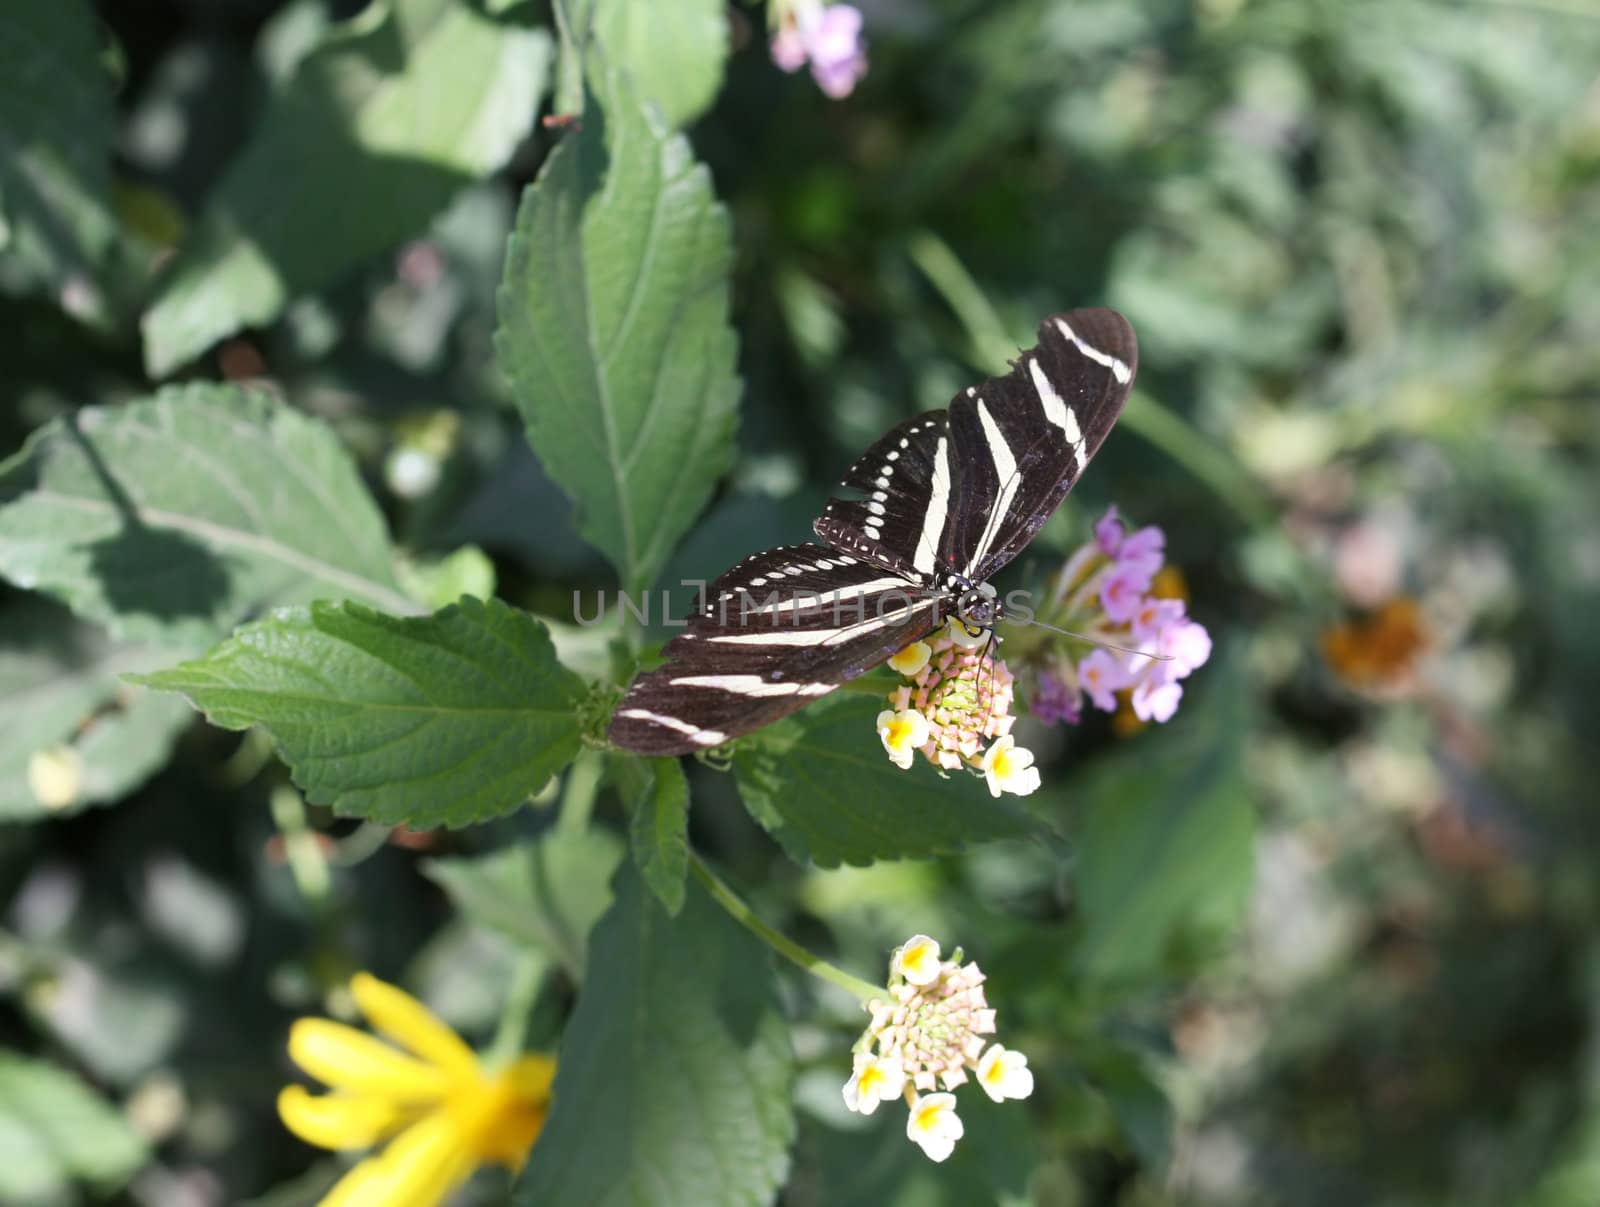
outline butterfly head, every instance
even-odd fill
[[[986,582],[975,584],[962,580],[956,599],[956,615],[971,636],[976,636],[985,631],[991,631],[1004,614],[1003,606],[993,585]]]

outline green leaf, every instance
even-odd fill
[[[689,124],[710,106],[721,86],[729,40],[726,5],[720,0],[677,0],[671,4],[641,4],[633,0],[581,0],[563,5],[569,21],[583,30],[578,40],[596,39],[600,44],[599,62],[622,69],[639,95],[654,105],[669,126],[678,128]]]
[[[162,767],[178,735],[193,719],[182,701],[121,682],[121,674],[155,669],[170,659],[170,654],[158,649],[112,645],[99,630],[37,600],[0,614],[0,820],[30,820],[46,814],[59,815],[118,800]]]
[[[390,0],[329,31],[321,46],[301,62],[289,85],[275,95],[257,133],[222,180],[143,321],[147,367],[153,376],[165,375],[238,329],[273,321],[291,298],[332,284],[358,264],[421,230],[463,185],[501,168],[528,131],[546,82],[550,46],[547,34],[492,15],[494,7],[448,0]]]
[[[0,577],[58,598],[86,619],[104,623],[120,638],[196,648],[213,642],[250,614],[319,597],[352,597],[401,611],[415,608],[396,586],[386,527],[342,445],[327,427],[261,394],[229,386],[200,385],[164,390],[147,400],[116,407],[90,407],[36,430],[20,452],[0,466]]]
[[[579,530],[614,562],[627,590],[648,587],[731,463],[739,383],[735,373],[736,340],[728,322],[729,227],[704,168],[694,161],[689,147],[610,73],[598,81],[603,93],[585,109],[581,130],[567,136],[523,198],[500,292],[496,351],[535,448],[551,476],[577,504]]]
[[[787,1023],[778,1010],[767,951],[692,885],[679,917],[672,919],[648,893],[630,865],[621,867],[615,885],[616,901],[594,931],[589,974],[563,1040],[551,1114],[515,1192],[518,1204],[570,1203],[598,1207],[693,1203],[709,1207],[769,1202],[784,1179],[795,1125],[791,1101],[792,1056]]]
[[[677,916],[683,905],[688,864],[688,822],[689,792],[687,780],[678,759],[645,759],[620,755],[614,762],[619,785],[630,810],[630,840],[635,865],[648,886],[670,915]]]
[[[593,829],[570,832],[557,829],[534,841],[518,843],[484,856],[430,859],[423,867],[428,876],[443,887],[458,909],[471,921],[496,932],[518,944],[547,952],[576,980],[583,977],[589,931],[612,902],[608,883],[622,857],[621,844],[611,832]]]
[[[1245,682],[1238,667],[1221,664],[1207,668],[1204,689],[1173,724],[1178,733],[1145,735],[1142,742],[1162,744],[1158,752],[1133,752],[1102,769],[1085,789],[1086,805],[1079,844],[1077,893],[1084,925],[1076,960],[1081,973],[1106,981],[1123,982],[1158,974],[1168,956],[1185,943],[1213,943],[1237,922],[1250,893],[1254,856],[1255,818],[1243,773],[1241,736],[1248,731]]]
[[[874,719],[883,706],[880,698],[844,693],[824,698],[796,715],[767,728],[735,749],[733,768],[739,791],[749,811],[795,859],[829,867],[844,863],[863,866],[879,859],[926,858],[959,850],[969,844],[997,839],[1048,835],[1044,825],[991,795],[983,782],[962,772],[945,779],[920,759],[905,771],[888,761],[876,732]]]
[[[309,609],[284,609],[265,621],[247,626],[200,659],[139,679],[151,687],[181,692],[215,724],[233,730],[259,723],[270,733],[310,801],[387,823],[458,826],[510,812],[576,756],[581,744],[576,710],[584,683],[557,662],[547,632],[534,618],[495,599],[486,602],[468,598],[429,617],[394,618],[354,604],[315,604]]]
[[[0,1200],[8,1203],[43,1202],[66,1196],[72,1181],[87,1182],[104,1194],[119,1187],[146,1161],[145,1145],[116,1108],[102,1100],[83,1081],[53,1065],[0,1051]]]
[[[97,17],[86,0],[63,0],[47,3],[11,3],[0,7],[0,254],[17,257],[29,274],[58,287],[77,273],[94,273],[116,238],[117,228],[110,206],[110,157],[116,122],[110,77],[103,60]]]

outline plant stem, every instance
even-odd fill
[[[808,973],[842,988],[864,1002],[876,998],[885,1000],[888,996],[887,989],[852,976],[793,942],[764,923],[737,894],[711,872],[698,855],[690,851],[690,870],[723,909],[738,922],[778,953]]]
[[[561,831],[569,834],[587,830],[604,772],[604,758],[598,751],[586,750],[581,753],[568,770],[561,805],[556,824]]]
[[[485,1058],[486,1065],[492,1069],[504,1068],[522,1054],[525,1049],[528,1025],[548,961],[542,953],[529,951],[522,954],[515,963],[504,1012]]]

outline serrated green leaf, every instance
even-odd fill
[[[145,1145],[116,1108],[102,1100],[78,1078],[51,1064],[0,1051],[0,1201],[11,1203],[44,1202],[67,1193],[72,1182],[85,1182],[106,1193],[126,1181],[147,1158]]]
[[[776,1004],[768,952],[692,884],[682,913],[671,919],[648,892],[630,864],[617,874],[615,903],[593,932],[590,971],[563,1040],[551,1114],[515,1192],[521,1204],[574,1203],[594,1207],[694,1204],[704,1207],[743,1206],[771,1201],[785,1175],[795,1126],[791,1101],[792,1057],[788,1027]]]
[[[442,887],[465,917],[522,945],[546,952],[577,980],[583,977],[589,931],[611,903],[610,880],[623,855],[621,842],[608,831],[592,829],[574,832],[554,830],[533,841],[518,843],[484,856],[431,859],[423,868]]]
[[[729,229],[726,214],[714,199],[708,174],[693,158],[689,147],[611,73],[600,78],[579,130],[566,136],[522,201],[499,295],[498,357],[535,449],[552,477],[577,504],[579,530],[615,564],[627,590],[649,586],[731,462],[739,383],[735,373],[736,340],[728,322]]]
[[[862,866],[882,859],[923,858],[956,851],[971,843],[1046,834],[1046,827],[1009,804],[991,797],[983,783],[961,772],[945,779],[921,760],[905,771],[889,762],[874,728],[882,700],[855,694],[836,694],[765,730],[735,749],[733,768],[739,791],[749,811],[795,859],[829,867],[844,863]]]
[[[110,161],[115,122],[111,80],[103,62],[96,14],[86,0],[62,0],[50,3],[10,3],[0,8],[0,254],[16,258],[30,275],[58,287],[75,273],[94,272],[116,237],[116,223],[110,208]]]
[[[562,5],[567,18],[580,32],[576,40],[583,42],[591,38],[600,44],[600,61],[623,70],[641,97],[654,105],[670,127],[681,127],[693,121],[711,104],[721,86],[729,39],[726,5],[719,0],[678,0],[671,4],[641,4],[633,0],[568,0]]]
[[[391,823],[458,826],[510,812],[576,756],[581,744],[576,708],[584,690],[582,681],[560,665],[541,623],[497,600],[465,599],[429,617],[396,618],[353,604],[315,604],[309,609],[286,609],[241,630],[200,659],[139,679],[151,687],[181,692],[215,724],[232,730],[260,724],[270,733],[307,798],[343,813]]]
[[[118,638],[194,648],[213,642],[250,614],[319,597],[354,598],[398,610],[415,610],[396,585],[386,527],[347,454],[329,428],[263,395],[231,386],[196,385],[165,390],[149,399],[113,408],[90,407],[38,429],[18,454],[0,465],[0,577],[58,598],[83,617],[105,624]]]
[[[688,868],[688,822],[689,792],[687,780],[678,759],[645,759],[624,755],[614,760],[617,778],[630,812],[630,843],[636,868],[653,893],[670,914],[676,916],[682,907]]]
[[[418,232],[462,186],[501,167],[529,130],[547,77],[550,44],[547,35],[458,0],[390,0],[329,31],[322,45],[300,63],[292,81],[274,97],[256,135],[224,177],[143,321],[147,367],[153,376],[166,375],[233,331],[274,320],[290,298],[331,285],[353,266]]]
[[[170,653],[151,648],[113,645],[96,629],[39,600],[0,613],[0,821],[31,820],[44,815],[60,815],[120,799],[162,766],[177,736],[193,719],[182,701],[121,682],[121,674],[155,669],[170,659]],[[39,781],[49,767],[57,768],[52,784]]]
[[[1084,925],[1076,963],[1082,973],[1105,981],[1123,982],[1158,973],[1174,946],[1184,940],[1214,941],[1233,927],[1249,896],[1254,856],[1255,819],[1243,772],[1240,736],[1247,731],[1244,680],[1237,667],[1224,664],[1208,668],[1204,694],[1181,714],[1190,732],[1177,734],[1157,758],[1145,752],[1123,758],[1100,770],[1085,789],[1086,806],[1078,848],[1077,894]]]

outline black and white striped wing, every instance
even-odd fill
[[[891,429],[849,468],[839,486],[844,493],[832,497],[812,527],[819,538],[837,549],[862,557],[918,583],[933,584],[938,553],[938,528],[943,515],[930,515],[930,509],[951,496],[952,480],[948,415],[942,410],[924,413]]]
[[[1085,309],[1054,316],[1040,325],[1038,345],[1019,356],[1011,372],[961,392],[946,411],[928,412],[893,429],[852,466],[841,485],[854,497],[834,496],[813,528],[821,539],[935,588],[950,571],[983,583],[1027,545],[1075,483],[1119,416],[1137,368],[1137,346],[1130,324],[1113,310]]]
[[[676,755],[712,747],[773,722],[864,672],[943,624],[945,602],[895,573],[851,554],[812,545],[780,547],[749,557],[708,587],[703,607],[665,648],[666,665],[637,677],[613,716],[608,736],[619,747],[652,756]]]
[[[1083,472],[1119,417],[1137,369],[1137,345],[1131,326],[1119,313],[1106,309],[1084,309],[1053,316],[1039,325],[1039,343],[1016,360],[1010,374],[990,379],[959,394],[948,410],[950,437],[955,459],[955,491],[939,541],[940,561],[973,582],[985,582],[1030,542]],[[930,521],[939,518],[939,507],[930,508]]]

